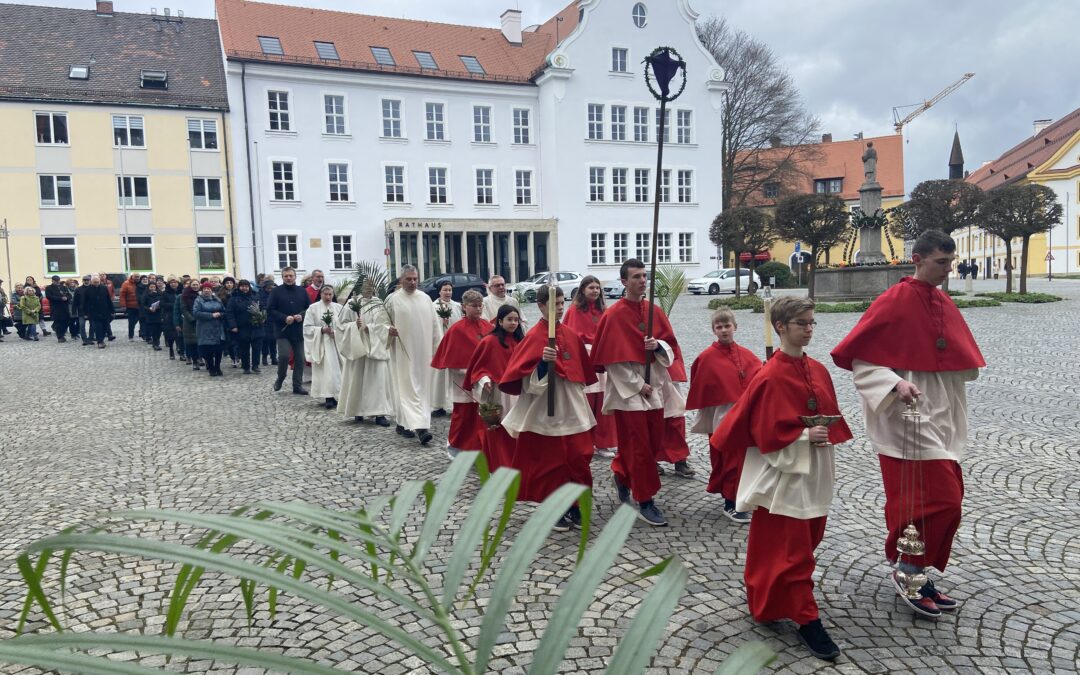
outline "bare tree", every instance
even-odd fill
[[[741,294],[739,273],[741,266],[741,254],[747,252],[751,254],[770,249],[777,239],[777,235],[772,231],[772,218],[762,210],[745,206],[737,206],[726,210],[715,218],[710,229],[710,239],[714,244],[723,248],[725,252],[733,252],[735,261],[734,265],[736,273],[735,284],[735,294],[738,298]]]
[[[774,224],[775,232],[785,240],[803,242],[811,248],[811,259],[808,281],[808,295],[813,299],[815,291],[815,272],[819,255],[822,251],[826,251],[837,243],[850,225],[850,215],[843,200],[834,195],[818,194],[795,195],[784,200],[777,206]]]
[[[1027,285],[1029,242],[1033,235],[1046,232],[1061,222],[1063,208],[1053,190],[1047,186],[1036,184],[1013,184],[991,191],[984,210],[985,221],[984,229],[1004,240],[1006,249],[1007,279],[1007,292],[1012,292],[1011,239],[1019,236],[1022,240],[1019,294],[1027,294]]]
[[[751,195],[761,195],[766,185],[774,185],[781,198],[798,191],[799,183],[806,178],[808,169],[821,153],[816,142],[820,123],[803,108],[799,93],[790,75],[780,66],[776,57],[769,47],[743,31],[732,29],[724,18],[711,17],[697,23],[698,38],[725,70],[731,88],[726,92],[723,105],[721,162],[723,211],[733,206],[752,203]]]

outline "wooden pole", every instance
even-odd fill
[[[658,230],[660,207],[660,195],[662,187],[662,176],[663,166],[662,162],[666,120],[666,100],[661,98],[660,105],[658,131],[658,145],[656,179],[656,187],[654,191],[654,204],[651,243],[649,283],[649,305],[645,337],[652,337],[653,327]],[[651,366],[654,355],[650,352],[646,356],[646,366],[644,376],[645,384],[651,384]],[[669,186],[670,190],[676,186]]]
[[[553,284],[556,273],[552,270],[549,274],[548,296],[546,305],[547,309],[548,335],[548,346],[556,350],[556,320],[557,286]],[[554,383],[556,361],[548,364],[547,417],[553,417],[555,413],[555,388]]]

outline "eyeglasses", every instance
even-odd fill
[[[792,320],[787,323],[793,323],[803,328],[812,327],[817,325],[816,320],[808,320],[810,321],[802,320]]]

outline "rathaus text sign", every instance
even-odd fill
[[[418,220],[416,221],[399,221],[394,224],[397,230],[441,230],[444,224],[440,221]]]

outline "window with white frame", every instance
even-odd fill
[[[671,193],[670,189],[671,183],[671,169],[663,169],[661,173],[660,200],[662,202],[671,202]]]
[[[657,263],[670,263],[672,260],[672,234],[669,232],[659,232],[657,235]]]
[[[626,106],[622,105],[610,105],[611,121],[611,140],[616,141],[626,141]]]
[[[426,139],[429,140],[439,141],[446,140],[445,117],[445,107],[443,103],[435,103],[429,102],[425,104],[426,128]]]
[[[382,115],[382,136],[385,138],[403,138],[401,115],[401,101],[394,99],[382,99],[381,103]]]
[[[604,201],[605,195],[605,167],[589,167],[589,201],[594,202],[600,202]]]
[[[626,48],[614,47],[612,50],[612,63],[611,68],[612,72],[616,72],[623,73],[627,72],[628,58],[628,51]]]
[[[114,146],[119,147],[145,147],[144,121],[142,116],[112,115]]]
[[[515,202],[519,205],[533,205],[532,170],[515,170]]]
[[[677,110],[676,123],[677,130],[676,139],[676,143],[681,144],[688,144],[692,143],[692,111],[688,110]]]
[[[68,126],[66,113],[44,112],[35,114],[36,132],[36,140],[38,144],[58,144],[65,145],[69,144]]]
[[[125,252],[126,272],[138,272],[146,273],[154,271],[153,240],[152,236],[127,236],[122,238],[122,243]]]
[[[73,203],[72,182],[70,175],[39,175],[39,193],[40,207],[71,207]]]
[[[837,194],[842,192],[842,178],[833,178],[829,179],[815,179],[815,192],[819,194]]]
[[[650,263],[651,245],[651,233],[635,233],[635,243],[636,255],[635,257],[646,263]]]
[[[492,143],[491,115],[491,106],[473,106],[473,120],[474,142],[483,143]]]
[[[635,107],[633,112],[634,138],[634,142],[649,142],[649,109],[645,107]]]
[[[344,234],[334,234],[331,236],[332,244],[333,269],[338,270],[347,270],[353,268],[353,239],[352,235]]]
[[[222,208],[222,203],[221,182],[221,178],[192,178],[193,192],[193,203],[196,208]]]
[[[209,150],[218,150],[218,142],[216,120],[210,119],[187,119],[189,141],[190,149]]]
[[[226,249],[224,236],[197,236],[197,245],[200,272],[221,272],[226,270]]]
[[[587,137],[591,140],[603,140],[604,136],[604,105],[591,103],[587,105]]]
[[[274,201],[295,201],[295,180],[294,163],[291,161],[272,161],[272,192]]]
[[[475,170],[476,194],[476,204],[481,205],[489,205],[494,204],[494,170],[489,168],[479,168]]]
[[[429,188],[428,203],[433,204],[444,204],[448,203],[448,169],[445,167],[428,167],[428,186]]]
[[[678,236],[678,263],[690,263],[694,261],[694,234],[691,232],[681,232]]]
[[[693,203],[693,170],[678,170],[676,178],[677,182],[677,201],[680,203]]]
[[[325,94],[323,98],[324,100],[324,133],[331,135],[343,135],[347,134],[346,127],[345,95]]]
[[[628,170],[625,168],[612,168],[612,202],[627,202],[627,180]]]
[[[119,205],[123,207],[149,207],[150,204],[148,182],[148,178],[144,176],[117,176],[118,200]]]
[[[513,130],[513,140],[514,144],[531,144],[530,110],[526,108],[514,108],[512,112]]]
[[[291,120],[289,100],[289,93],[285,91],[268,91],[268,100],[269,130],[274,131],[284,131],[286,132],[291,130]]]
[[[386,165],[384,169],[385,195],[385,202],[392,203],[403,203],[405,200],[405,167],[400,165]]]
[[[640,203],[649,202],[649,181],[650,169],[634,169],[634,201]]]
[[[591,261],[591,265],[601,265],[606,264],[606,233],[601,233],[593,232],[590,237]]]
[[[612,262],[619,265],[629,258],[629,233],[613,233],[613,258]]]
[[[331,162],[327,164],[328,176],[328,196],[330,202],[339,202],[343,203],[351,201],[350,176],[349,166],[347,162]]]
[[[670,142],[671,120],[671,109],[665,109],[663,118],[664,128],[663,142],[666,144]],[[655,112],[656,128],[656,137],[660,138],[660,125],[661,117],[659,108],[657,108]]]
[[[77,274],[76,237],[44,237],[43,242],[46,264],[46,271],[50,274]]]
[[[276,234],[278,268],[282,269],[286,267],[300,269],[299,258],[299,235],[295,234]]]

